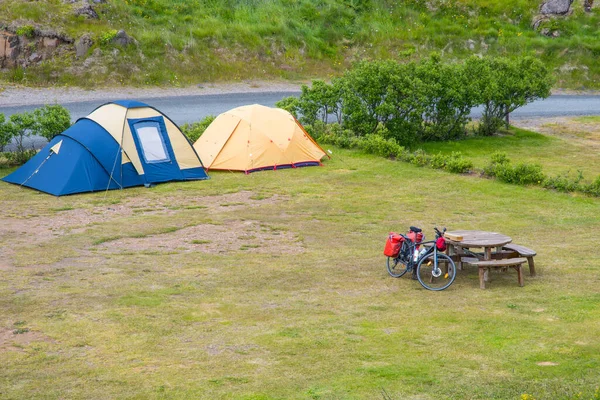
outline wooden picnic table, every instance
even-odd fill
[[[462,249],[477,248],[484,248],[483,259],[485,261],[492,259],[492,250],[495,249],[497,253],[502,253],[502,246],[503,246],[511,242],[513,240],[508,236],[494,232],[471,230],[446,231],[446,240],[454,254],[462,254]],[[458,241],[452,240],[448,237],[462,237],[462,240]],[[460,259],[458,261],[460,264]]]
[[[510,237],[499,233],[473,230],[458,230],[446,232],[446,242],[448,245],[448,253],[456,260],[457,268],[462,270],[463,255],[477,256],[468,260],[468,262],[479,266],[480,282],[480,286],[483,290],[488,279],[488,272],[490,267],[503,268],[511,267],[517,269],[519,282],[520,286],[523,286],[523,281],[521,268],[521,264],[527,260],[523,258],[504,259],[503,246],[513,241]],[[477,253],[465,254],[465,249],[470,249],[473,248],[483,248],[483,253]]]

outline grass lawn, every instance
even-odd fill
[[[116,398],[139,399],[382,399],[384,390],[391,399],[519,399],[526,394],[538,399],[600,398],[600,258],[597,254],[600,199],[503,184],[496,181],[451,174],[333,148],[333,158],[320,167],[242,174],[212,172],[210,181],[162,184],[151,189],[139,188],[57,198],[0,182],[0,398],[89,399]],[[406,277],[395,279],[386,274],[383,247],[388,231],[406,231],[409,225],[421,226],[431,240],[434,226],[503,232],[517,243],[536,249],[537,278],[525,276],[525,287],[518,287],[515,271],[493,273],[487,290],[480,290],[476,269],[460,270],[454,285],[439,293],[428,291]],[[499,139],[488,150],[503,147],[521,162],[534,148],[547,170],[573,168],[573,163],[598,170],[598,153],[571,160],[574,145],[560,139],[525,135]],[[473,145],[470,156],[486,158],[488,149]]]

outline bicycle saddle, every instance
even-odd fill
[[[423,232],[422,231],[422,229],[412,226],[409,227],[410,231],[417,233]]]

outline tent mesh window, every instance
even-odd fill
[[[159,124],[155,122],[145,121],[134,124],[134,128],[139,139],[143,152],[144,159],[148,163],[153,163],[169,161],[169,156],[161,134]]]

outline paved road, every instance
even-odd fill
[[[188,123],[200,120],[209,115],[216,115],[233,108],[244,105],[257,103],[268,106],[274,106],[277,101],[289,96],[298,96],[300,92],[263,92],[261,93],[250,93],[184,96],[172,97],[137,98],[136,100],[149,104],[164,113],[176,123],[181,124]],[[106,102],[100,101],[84,101],[86,102],[68,103],[62,103],[71,113],[73,120],[86,116],[96,108]],[[35,105],[8,107],[0,107],[0,112],[9,115],[26,111],[30,111],[44,104]]]
[[[271,106],[284,97],[299,95],[299,92],[265,92],[261,93],[251,93],[203,95],[168,97],[141,98],[137,99],[150,105],[160,110],[171,118],[175,123],[180,124],[188,123],[200,120],[209,115],[217,115],[232,108],[243,105],[256,103]],[[546,99],[533,102],[515,111],[511,116],[512,120],[519,119],[564,116],[600,115],[600,95],[553,95]],[[65,107],[69,109],[74,120],[87,115],[104,102],[100,101],[86,101],[74,103],[63,103]],[[10,107],[1,107],[0,112],[7,116],[12,114],[31,110],[41,106],[37,105]],[[44,144],[44,140],[39,138],[33,140],[33,145],[38,147]],[[481,108],[473,109],[472,117],[477,118],[481,113]]]

